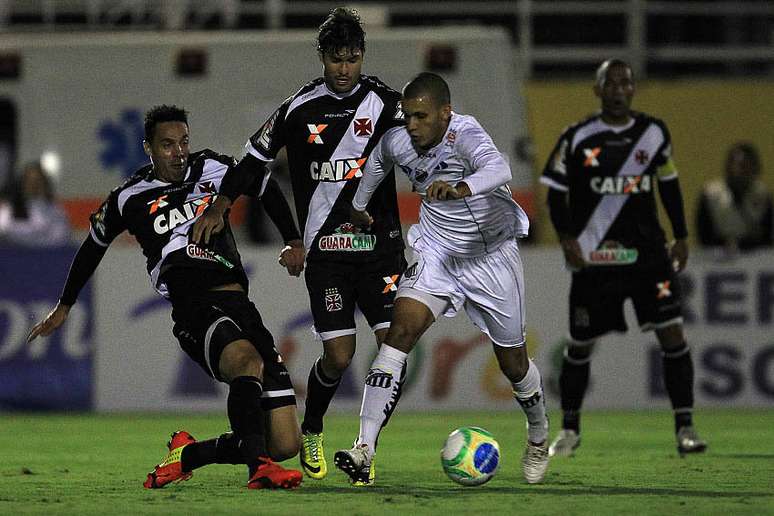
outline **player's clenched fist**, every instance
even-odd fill
[[[440,200],[452,200],[459,199],[471,195],[470,189],[466,183],[460,181],[455,187],[445,181],[437,180],[432,183],[426,191],[426,196],[429,202]]]

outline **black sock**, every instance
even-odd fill
[[[327,411],[331,401],[335,394],[342,378],[332,379],[323,374],[320,357],[315,362],[310,371],[307,384],[307,396],[304,417],[301,427],[303,433],[321,433],[323,430],[323,418]]]
[[[559,381],[560,387],[561,406],[563,413],[563,421],[562,428],[580,433],[580,411],[585,393],[588,387],[590,371],[590,357],[586,355],[582,357],[573,357],[573,347],[568,347],[563,360]]]
[[[251,477],[261,462],[258,457],[268,457],[265,439],[265,430],[264,415],[261,405],[262,384],[258,377],[242,376],[231,381],[227,404],[228,416],[233,431],[238,441],[238,447],[244,463],[249,467]]]
[[[676,350],[662,353],[665,386],[675,413],[675,429],[676,433],[681,427],[692,425],[692,410],[694,401],[693,396],[694,370],[689,348],[685,342],[682,347]]]
[[[211,464],[243,464],[245,463],[238,445],[239,441],[232,432],[227,432],[216,438],[198,442],[187,445],[183,450],[181,454],[181,466],[183,471],[187,472]]]

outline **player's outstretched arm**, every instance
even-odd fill
[[[28,335],[27,340],[28,343],[32,341],[39,336],[46,337],[48,336],[61,326],[67,318],[71,307],[60,302],[46,315],[46,316],[43,320],[34,325]]]
[[[44,319],[33,326],[28,335],[26,342],[30,342],[39,336],[47,337],[66,321],[71,307],[75,302],[79,293],[96,269],[107,251],[107,246],[99,245],[90,234],[85,239],[74,258],[64,286],[62,294],[58,303]]]

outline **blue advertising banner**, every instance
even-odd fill
[[[57,302],[71,262],[77,248],[70,246],[64,248],[41,249],[0,248],[0,410],[87,410],[92,408],[92,377],[95,324],[93,295],[91,283],[86,285],[72,309],[67,322],[58,331],[46,338],[40,337],[30,344],[26,343],[26,337],[32,325],[46,315]]]

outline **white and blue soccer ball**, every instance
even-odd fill
[[[453,431],[447,438],[441,451],[441,461],[444,471],[450,479],[464,486],[474,486],[484,484],[494,476],[498,468],[500,456],[499,445],[490,432],[478,427],[462,427]]]

